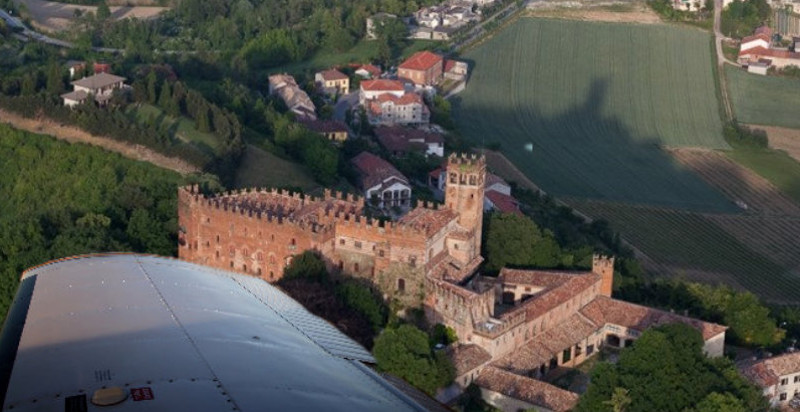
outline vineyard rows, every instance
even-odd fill
[[[799,256],[797,237],[800,224],[796,221],[791,228],[780,229],[781,221],[767,219],[759,221],[756,217],[730,215],[708,218],[702,214],[658,208],[604,202],[569,199],[567,203],[591,217],[605,219],[628,240],[657,263],[678,269],[701,270],[730,276],[734,282],[725,282],[739,285],[772,302],[800,303],[800,274],[794,273],[769,258],[773,252],[792,244],[791,250],[781,251],[777,256],[782,263],[791,263],[790,253]],[[740,236],[753,236],[752,244],[759,247],[750,247],[751,241],[743,243]],[[718,219],[726,228],[714,223]],[[730,234],[727,230],[734,231],[737,236]]]

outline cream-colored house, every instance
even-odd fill
[[[768,398],[771,405],[775,407],[789,403],[795,395],[800,394],[800,352],[792,352],[785,354],[760,360],[742,363],[739,368],[743,375],[755,384],[762,388],[764,396]]]
[[[315,75],[315,83],[319,89],[329,96],[343,95],[349,93],[349,77],[340,71],[333,69],[317,72]]]
[[[93,96],[94,100],[100,105],[105,105],[112,96],[114,91],[127,87],[124,83],[125,78],[106,73],[100,73],[71,82],[74,91],[61,95],[64,105],[69,107],[73,107],[86,101],[89,96]]]

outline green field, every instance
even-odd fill
[[[763,150],[741,148],[725,154],[738,163],[750,169],[764,178],[768,180],[787,196],[794,200],[795,202],[800,203],[800,163],[782,151],[762,149]]]
[[[502,152],[538,185],[551,194],[640,203],[707,211],[733,211],[732,203],[697,177],[677,164],[660,146],[696,146],[722,149],[729,148],[722,136],[719,108],[715,92],[710,36],[706,33],[669,26],[616,24],[523,18],[462,57],[471,64],[472,73],[467,89],[457,97],[455,114],[460,130],[476,144],[500,143]],[[526,143],[532,146],[532,151],[525,150]]]
[[[150,104],[143,103],[129,106],[128,111],[129,115],[134,116],[137,121],[142,124],[148,124],[153,123],[158,125],[158,128],[168,128],[176,138],[186,143],[190,143],[199,148],[205,153],[211,156],[217,156],[218,144],[218,138],[212,133],[208,133],[197,130],[193,121],[188,118],[184,117],[175,118],[166,114],[163,110]]]
[[[800,128],[800,80],[751,74],[727,64],[725,71],[733,105],[736,116],[739,121],[745,123],[796,128]]]

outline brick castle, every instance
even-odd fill
[[[522,409],[535,406],[542,397],[562,400],[566,411],[578,396],[535,380],[557,366],[576,366],[604,345],[626,347],[650,326],[681,321],[701,331],[708,356],[721,356],[726,327],[612,299],[614,259],[595,255],[591,271],[554,271],[503,269],[497,279],[475,275],[482,260],[480,254],[486,166],[484,157],[450,155],[447,160],[445,205],[420,204],[396,222],[382,223],[364,216],[364,199],[327,192],[320,198],[274,190],[247,190],[206,197],[195,187],[179,188],[180,259],[249,274],[272,282],[280,279],[293,256],[309,249],[319,252],[332,271],[370,280],[389,299],[395,299],[409,306],[423,307],[429,323],[442,323],[456,330],[460,343],[449,352],[456,368],[456,383],[463,388],[475,381],[484,389],[484,397],[512,396]]]

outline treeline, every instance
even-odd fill
[[[766,0],[734,0],[722,11],[721,32],[727,36],[737,38],[742,38],[754,34],[754,30],[758,27],[762,25],[768,24],[772,16],[772,10]]]
[[[136,162],[91,146],[63,143],[52,138],[20,131],[0,124],[0,193],[4,193],[0,200],[0,313],[5,314],[15,293],[20,275],[23,270],[51,259],[87,253],[110,251],[131,251],[173,256],[176,250],[177,210],[176,186],[183,183],[178,175],[142,162]]]
[[[145,146],[166,155],[178,157],[204,170],[218,175],[223,181],[228,182],[232,177],[238,160],[243,150],[242,127],[235,115],[209,102],[199,93],[188,89],[179,82],[170,83],[168,79],[159,80],[154,71],[150,71],[145,80],[134,80],[133,93],[118,92],[106,107],[100,108],[92,101],[72,108],[64,107],[59,95],[65,91],[65,70],[57,63],[52,61],[43,69],[37,69],[5,75],[0,83],[0,106],[29,118],[35,118],[43,115],[55,121],[76,126],[90,133]],[[210,153],[189,142],[185,142],[175,137],[174,131],[154,123],[140,122],[125,110],[130,103],[152,103],[163,108],[169,114],[175,116],[185,115],[196,121],[199,130],[213,133],[220,140],[216,152]]]

